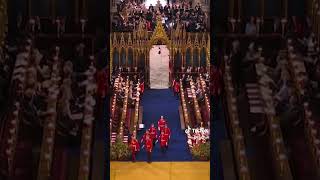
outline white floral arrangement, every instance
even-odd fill
[[[185,131],[185,132],[187,135],[187,142],[190,148],[191,148],[200,144],[206,143],[210,138],[210,130],[208,129],[203,128],[203,127],[192,129],[191,129],[189,125],[188,127]]]

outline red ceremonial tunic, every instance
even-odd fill
[[[145,142],[146,140],[147,134],[150,138],[150,133],[145,133],[142,138],[141,142]]]
[[[158,127],[160,131],[165,127],[166,123],[167,122],[163,119],[159,119],[158,123]]]
[[[168,136],[164,135],[166,134],[162,134],[159,136],[160,146],[163,147],[164,147],[168,145]]]
[[[180,84],[177,82],[175,82],[174,89],[175,92],[178,93],[179,93],[180,89]]]
[[[164,129],[164,135],[169,139],[170,139],[171,133],[170,129],[167,127],[165,128]]]
[[[142,94],[144,91],[144,82],[139,85],[139,87]]]
[[[150,136],[153,140],[157,138],[157,131],[155,127],[150,127],[149,132],[150,132]]]
[[[152,152],[153,147],[153,143],[151,138],[147,138],[145,143],[146,149],[148,152]]]
[[[140,146],[139,142],[135,139],[134,140],[132,139],[130,144],[131,148],[132,151],[135,152],[139,151],[140,150]]]

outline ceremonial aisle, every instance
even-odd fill
[[[208,180],[210,177],[210,162],[154,162],[150,164],[143,162],[138,162],[134,163],[128,162],[111,162],[111,169],[110,180],[127,180],[131,179],[136,180]]]
[[[157,127],[157,122],[162,114],[168,121],[168,125],[171,130],[171,138],[168,151],[164,154],[160,151],[159,143],[157,143],[153,151],[152,156],[152,161],[191,161],[192,159],[190,152],[187,146],[187,141],[185,133],[181,128],[180,122],[179,111],[178,113],[179,100],[173,96],[173,92],[169,89],[165,89],[163,90],[147,90],[144,94],[142,99],[143,113],[143,122],[146,128],[150,127],[151,123],[154,123]],[[143,148],[137,156],[137,161],[147,161],[147,154]],[[145,129],[138,133],[139,141],[145,131]]]

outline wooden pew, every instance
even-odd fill
[[[86,180],[89,178],[91,165],[91,160],[92,142],[94,118],[95,117],[94,113],[95,99],[94,95],[96,91],[96,86],[94,82],[90,82],[87,84],[86,91],[86,97],[83,121],[82,132],[81,142],[80,153],[80,164],[78,174],[78,180]],[[94,76],[94,74],[91,74],[87,76],[89,77],[90,76]],[[94,102],[93,104],[90,104],[90,100]]]
[[[129,86],[129,78],[128,76],[126,80],[125,91],[125,98],[123,104],[122,113],[120,121],[120,126],[119,135],[122,140],[124,137],[124,126],[125,122],[124,122],[127,116],[128,104],[128,98],[129,88],[128,90]]]
[[[245,149],[245,143],[242,129],[240,126],[239,117],[237,107],[237,101],[235,95],[235,93],[232,81],[232,76],[230,70],[230,65],[225,62],[225,68],[224,81],[226,92],[226,96],[229,119],[230,123],[229,123],[231,131],[231,137],[233,145],[233,153],[237,164],[236,165],[238,176],[240,180],[249,180],[251,179],[250,168],[248,164],[248,160]]]
[[[140,102],[140,92],[139,94],[136,98],[135,107],[133,116],[134,116],[132,131],[134,136],[137,137],[137,126],[139,126],[139,118]],[[140,83],[141,82],[138,82],[137,87],[139,87]],[[142,117],[141,120],[142,122]]]
[[[305,102],[303,107],[304,109],[304,129],[308,144],[310,150],[312,155],[314,164],[317,166],[317,173],[319,177],[320,175],[320,145],[319,147],[320,142],[319,133],[318,131],[320,130],[313,118],[311,108],[310,110],[309,102]],[[305,70],[305,69],[302,59],[298,59],[294,56],[292,56],[288,55],[288,63],[291,77],[293,80],[295,89],[300,101],[303,95],[304,95],[306,91],[304,86],[301,85],[306,84],[303,82],[305,78],[306,74],[302,74]]]
[[[188,111],[185,97],[185,93],[182,81],[180,78],[180,96],[182,107],[184,117],[185,125],[186,127],[190,126],[190,127],[192,126],[190,121],[190,117]]]
[[[53,150],[55,139],[56,121],[57,111],[56,113],[57,105],[57,100],[58,94],[55,94],[59,87],[59,81],[60,83],[58,68],[57,70],[52,72],[52,74],[51,81],[52,79],[51,89],[49,89],[48,108],[46,108],[50,111],[48,111],[49,115],[45,122],[43,131],[43,135],[41,147],[40,162],[39,161],[38,175],[37,179],[40,180],[45,180],[50,178],[51,174],[51,169],[53,154]]]
[[[197,123],[199,124],[203,123],[200,110],[199,105],[195,92],[195,88],[193,80],[191,80],[190,83],[191,91],[192,95],[192,99],[194,103],[194,108],[193,106],[195,114]]]

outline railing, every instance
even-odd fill
[[[140,98],[140,92],[138,88],[138,92],[139,92],[135,100],[136,100],[135,105],[134,120],[132,134],[136,137],[138,136],[136,136],[137,134],[137,127],[139,119],[139,114]],[[140,87],[140,82],[138,82],[137,87]]]
[[[20,110],[20,104],[17,100],[13,105],[17,108],[16,109],[13,113],[13,119],[3,119],[5,124],[4,123],[4,127],[12,127],[12,128],[5,130],[7,129],[2,130],[4,131],[3,133],[4,137],[3,138],[7,137],[5,133],[9,133],[9,136],[6,144],[10,145],[8,146],[10,147],[5,150],[5,154],[7,155],[8,167],[8,172],[10,177],[14,172],[15,151],[16,149],[18,138],[18,131],[20,124],[20,120],[19,116]],[[22,59],[17,57],[12,75],[11,81],[10,85],[14,84],[12,82],[16,81],[16,85],[17,87],[22,86],[20,87],[24,88],[24,84],[26,80],[25,78],[27,63],[24,66],[17,68],[19,63],[23,61]],[[13,96],[17,96],[17,92],[13,92]],[[6,139],[2,139],[1,141],[6,141]],[[7,117],[11,118],[10,114],[9,116]],[[13,112],[8,112],[11,114]],[[15,99],[15,97],[12,98]]]
[[[225,71],[224,78],[226,93],[227,104],[230,118],[230,125],[232,132],[232,133],[231,137],[233,142],[234,148],[233,147],[235,157],[237,164],[237,169],[238,175],[240,180],[249,180],[251,179],[250,170],[248,164],[248,160],[245,149],[245,144],[244,140],[243,131],[241,127],[240,126],[239,118],[237,106],[237,102],[232,81],[232,78],[230,70],[230,66],[226,63],[225,64]]]
[[[309,103],[304,103],[305,124],[305,132],[309,147],[310,147],[312,155],[314,161],[317,166],[317,173],[320,174],[320,149],[319,144],[320,146],[320,141],[318,137],[318,129],[316,129],[316,124],[312,117],[312,113],[310,109],[309,108]],[[310,152],[305,152],[308,153]]]
[[[207,87],[206,83],[201,74],[200,75],[200,82],[203,93],[204,91],[205,100],[204,98],[206,106],[206,107],[209,117],[210,120],[210,102],[208,98]]]
[[[188,109],[186,104],[185,95],[184,91],[183,84],[182,80],[180,78],[180,95],[182,107],[184,118],[185,123],[186,127],[191,126],[190,119],[188,112]]]
[[[124,124],[125,124],[124,122],[127,116],[128,106],[128,98],[129,88],[128,90],[129,86],[129,77],[127,77],[125,89],[125,98],[123,104],[122,113],[120,122],[120,126],[119,135],[121,139],[123,139],[124,131],[123,132],[124,128]]]
[[[197,123],[200,124],[202,123],[202,119],[200,111],[199,105],[195,92],[195,88],[193,80],[190,81],[190,82],[192,97],[194,103],[194,107],[196,118]]]
[[[89,179],[90,169],[90,160],[92,141],[92,136],[94,116],[94,108],[96,103],[95,98],[96,88],[96,84],[95,82],[91,82],[88,80],[88,83],[86,87],[86,96],[85,103],[84,116],[82,131],[81,143],[80,158],[80,164],[79,169],[78,180],[87,180]],[[94,73],[89,73],[87,79],[90,79],[94,76]]]
[[[59,93],[59,83],[60,79],[59,74],[59,69],[57,68],[53,68],[53,70],[51,80],[51,86],[49,89],[49,93],[47,109],[48,117],[45,122],[44,125],[42,142],[41,147],[41,151],[38,172],[38,180],[44,180],[52,178],[50,174],[51,172],[53,154],[53,150],[55,139],[56,121],[57,111],[56,113],[57,105],[57,100]]]
[[[16,109],[13,113],[12,119],[9,120],[11,128],[9,130],[9,135],[7,141],[8,147],[5,152],[6,152],[8,163],[8,169],[10,176],[14,173],[14,167],[15,153],[18,142],[19,123],[20,121],[19,115],[20,111],[20,103],[18,102],[17,101],[14,105]],[[11,117],[10,115],[9,117]]]
[[[119,74],[118,78],[115,79],[114,86],[113,88],[115,93],[114,94],[112,101],[111,110],[111,116],[113,119],[114,115],[114,114],[116,106],[116,102],[117,94],[120,84],[119,82],[120,78],[121,75]],[[111,129],[110,130],[111,132]]]

